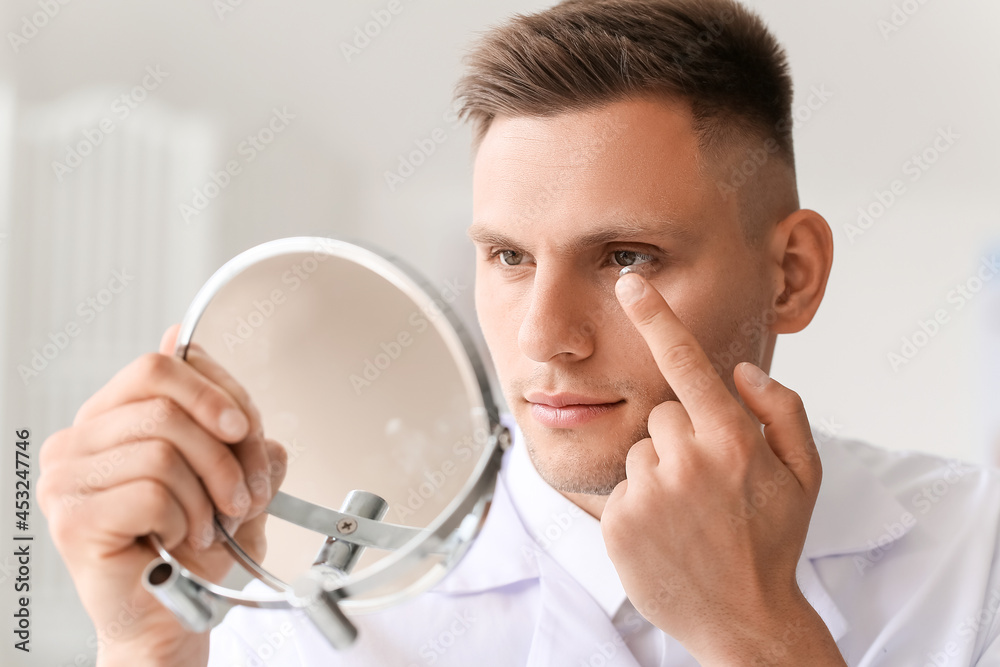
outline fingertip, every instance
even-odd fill
[[[753,363],[744,361],[737,366],[745,381],[749,386],[757,390],[762,389],[768,385],[771,381],[770,376],[760,368]]]
[[[159,352],[165,355],[173,355],[177,337],[180,329],[180,323],[175,323],[166,329],[160,341]]]
[[[240,442],[249,434],[250,423],[243,411],[237,408],[225,408],[219,417],[218,426],[220,431],[228,442]]]
[[[616,295],[620,303],[624,306],[630,306],[637,302],[645,293],[645,282],[641,276],[629,270],[632,267],[625,267],[621,272],[615,286]]]

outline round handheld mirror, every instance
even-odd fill
[[[437,583],[467,550],[485,518],[509,433],[500,425],[482,363],[447,303],[454,294],[434,295],[410,268],[370,250],[332,239],[300,237],[272,241],[246,251],[220,268],[200,291],[183,318],[175,353],[184,358],[193,344],[217,362],[243,386],[260,410],[265,435],[282,443],[289,457],[284,480],[267,509],[265,555],[257,561],[248,554],[257,552],[228,534],[217,514],[216,529],[238,565],[266,585],[239,590],[196,575],[151,536],[159,555],[145,570],[142,583],[192,631],[207,631],[234,605],[268,608],[302,608],[336,648],[344,648],[357,636],[348,614],[377,610],[400,602]]]

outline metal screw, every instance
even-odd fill
[[[337,530],[342,534],[350,534],[356,531],[357,525],[357,521],[347,518],[339,520],[336,526]]]
[[[501,450],[506,450],[512,443],[510,431],[504,427],[498,434],[498,439]]]

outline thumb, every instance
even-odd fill
[[[163,334],[159,347],[159,352],[164,355],[171,356],[173,355],[176,344],[176,340],[180,329],[180,323],[173,324]]]
[[[763,435],[774,453],[798,480],[802,488],[814,496],[818,492],[822,474],[820,461],[801,397],[795,392],[769,377],[763,370],[749,362],[741,362],[734,370],[734,381],[742,399],[763,426]]]

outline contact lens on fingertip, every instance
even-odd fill
[[[629,274],[634,274],[647,279],[648,270],[647,272],[645,265],[631,265],[622,268],[619,272],[619,278]]]

